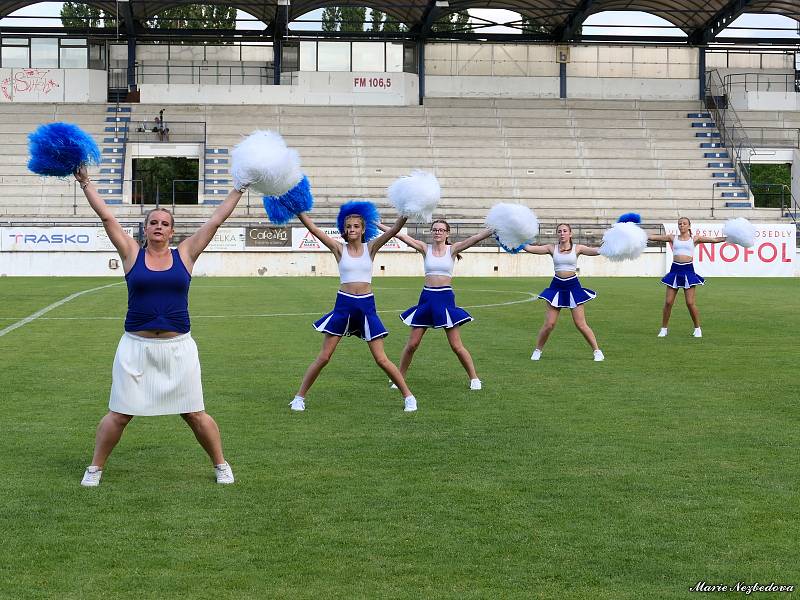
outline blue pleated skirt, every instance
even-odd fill
[[[473,320],[472,316],[465,310],[455,305],[455,294],[450,286],[425,286],[422,290],[417,305],[413,306],[402,313],[400,317],[405,324],[412,327],[437,328],[452,328]]]
[[[596,297],[596,292],[592,290],[582,287],[576,274],[568,278],[561,278],[554,275],[549,287],[544,290],[539,294],[538,298],[546,300],[554,307],[559,308],[575,308],[579,305],[589,301]]]
[[[338,336],[356,336],[366,341],[388,336],[388,331],[383,324],[377,314],[375,302],[373,293],[355,296],[338,290],[334,309],[313,323],[313,327],[318,331]]]
[[[692,262],[686,263],[681,263],[673,262],[669,272],[660,281],[669,287],[676,289],[682,288],[687,289],[697,285],[704,285],[704,278],[695,273]]]

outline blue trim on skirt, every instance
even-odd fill
[[[388,331],[383,324],[377,314],[375,302],[373,293],[355,296],[338,290],[334,309],[313,323],[313,327],[318,331],[337,336],[356,336],[366,341],[371,341],[388,335]]]
[[[694,271],[693,262],[683,263],[673,262],[669,271],[661,280],[662,283],[674,289],[687,289],[697,285],[704,285],[705,279]]]
[[[578,305],[588,302],[596,297],[596,292],[590,289],[582,287],[577,275],[565,279],[554,275],[549,287],[542,291],[537,297],[546,300],[554,307],[575,309]]]
[[[455,305],[455,294],[450,286],[424,286],[417,304],[400,314],[400,318],[405,324],[411,327],[434,328],[452,328],[473,320],[472,316],[465,310]]]

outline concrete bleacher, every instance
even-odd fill
[[[604,224],[615,219],[619,213],[635,210],[651,222],[671,221],[682,215],[701,220],[713,217],[743,216],[755,220],[776,220],[775,210],[727,208],[714,172],[733,173],[731,168],[712,168],[688,113],[703,111],[700,102],[662,101],[459,99],[427,99],[424,106],[251,106],[187,105],[167,107],[168,121],[206,121],[207,147],[224,154],[254,128],[279,130],[289,145],[298,149],[317,201],[314,212],[319,221],[332,221],[338,205],[351,198],[368,198],[386,207],[385,189],[395,178],[417,168],[435,172],[442,186],[443,197],[439,213],[455,221],[481,221],[489,206],[499,201],[520,202],[532,207],[542,219]],[[52,220],[93,214],[72,183],[49,179],[44,181],[26,171],[26,134],[42,121],[61,120],[75,122],[100,139],[104,134],[108,105],[1,105],[0,128],[6,142],[0,145],[0,218],[48,217]],[[224,190],[230,183],[226,168],[206,176],[206,200],[219,202],[223,195],[208,190]],[[253,220],[261,200],[253,195],[239,206],[234,217]],[[131,122],[151,119],[160,106],[130,104]],[[208,215],[210,206],[178,207],[184,219]],[[114,209],[123,217],[138,217],[142,208],[123,204]]]

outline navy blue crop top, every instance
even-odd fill
[[[186,334],[190,329],[190,322],[188,310],[188,295],[191,277],[181,259],[177,249],[171,249],[172,257],[172,268],[162,271],[152,271],[145,265],[145,249],[141,248],[134,265],[125,277],[128,289],[128,309],[124,327],[127,332],[150,330],[172,331]]]

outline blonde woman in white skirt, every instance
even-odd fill
[[[85,472],[81,484],[88,487],[99,485],[105,463],[133,416],[180,414],[193,431],[198,441],[212,460],[217,483],[226,484],[235,482],[232,471],[224,457],[219,429],[213,418],[205,412],[197,347],[189,331],[188,294],[193,266],[219,227],[232,213],[245,189],[232,190],[204,225],[172,250],[169,245],[174,232],[174,221],[170,212],[162,209],[151,210],[145,217],[144,230],[146,245],[142,247],[124,231],[91,182],[84,167],[74,173],[90,205],[100,218],[122,261],[128,288],[128,310],[125,322],[125,329],[114,359],[109,410],[98,425],[92,462]]]

